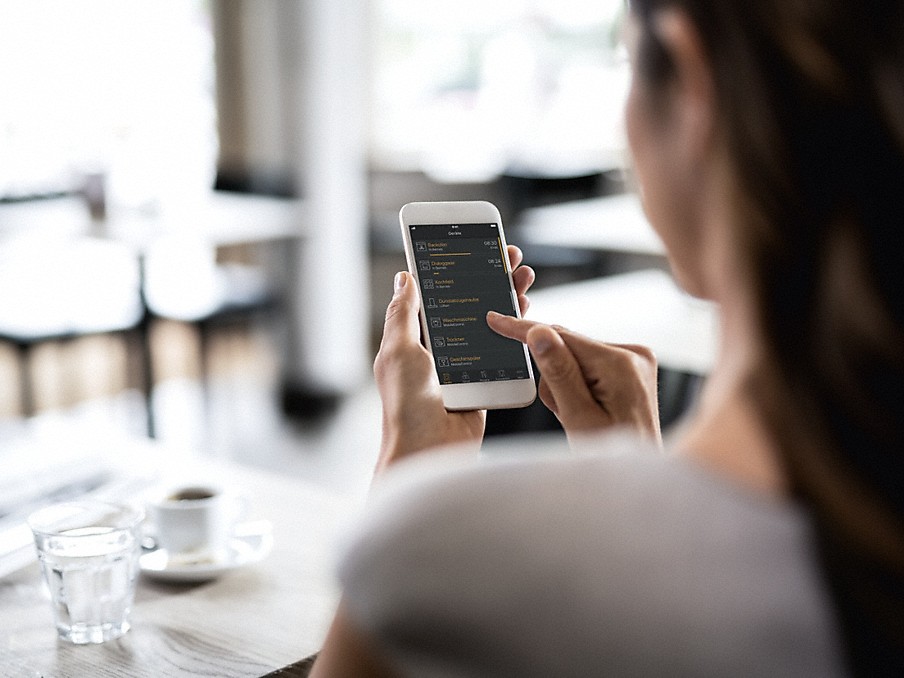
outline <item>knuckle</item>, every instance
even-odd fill
[[[383,368],[386,359],[385,354],[385,350],[381,347],[377,353],[374,359],[373,364],[373,369],[374,373],[376,373]]]
[[[388,322],[405,311],[405,305],[402,299],[397,297],[392,299],[388,305],[385,315],[385,321]]]
[[[644,346],[625,346],[612,357],[619,370],[628,373],[632,373],[638,375],[647,375],[656,372],[657,363],[655,355],[652,350]]]
[[[631,352],[627,357],[627,363],[633,373],[645,373],[649,367],[649,362],[637,353]]]
[[[646,346],[639,345],[639,346],[634,347],[634,353],[649,366],[653,366],[655,367],[658,361],[653,350]]]
[[[405,362],[403,356],[404,352],[401,347],[396,344],[382,345],[375,357],[373,368],[374,374],[379,377],[384,375],[388,372],[393,370],[397,366]]]
[[[655,353],[650,347],[643,345],[635,345],[624,345],[623,348],[633,354],[638,364],[656,365],[657,361]]]
[[[377,354],[374,360],[372,369],[375,376],[379,377],[385,372],[386,366],[385,368],[386,359],[385,352],[381,349]]]

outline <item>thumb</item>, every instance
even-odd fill
[[[394,294],[387,308],[381,345],[394,344],[409,342],[420,343],[420,326],[418,318],[419,296],[411,275],[407,272],[401,271],[394,277]]]
[[[554,404],[546,403],[555,413],[565,426],[577,420],[589,408],[599,408],[598,403],[594,399],[584,379],[579,363],[560,335],[551,327],[544,325],[536,325],[527,333],[527,342],[536,363],[546,390],[552,398]]]

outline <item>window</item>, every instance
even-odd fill
[[[10,199],[65,192],[80,188],[86,174],[102,173],[106,178],[110,197],[128,205],[143,206],[194,188],[211,187],[217,150],[212,37],[207,3],[198,0],[3,0],[0,28],[0,182],[0,198]]]
[[[463,0],[453,3],[425,3],[420,0],[377,0],[371,143],[372,162],[380,169],[422,169],[439,178],[472,180],[489,179],[505,171],[528,171],[537,174],[577,175],[621,166],[623,146],[622,111],[629,81],[626,55],[619,39],[623,0]]]

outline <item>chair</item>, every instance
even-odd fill
[[[18,357],[21,409],[24,416],[35,415],[36,403],[31,354],[36,346],[50,342],[69,342],[80,337],[133,331],[139,328],[144,317],[138,260],[129,248],[107,240],[84,236],[73,236],[55,239],[21,236],[4,241],[0,251],[0,340],[15,346]]]
[[[171,320],[191,325],[198,329],[200,364],[200,380],[204,388],[205,405],[209,405],[210,360],[212,340],[217,328],[246,323],[255,316],[273,310],[278,304],[278,297],[264,272],[256,266],[233,263],[217,263],[215,247],[202,238],[189,235],[170,235],[158,239],[146,251],[143,258],[143,278],[142,291],[148,314],[148,323],[158,320]],[[146,362],[153,373],[153,358],[150,354],[152,343],[149,336],[145,344],[149,352]]]

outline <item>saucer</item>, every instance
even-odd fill
[[[170,554],[166,549],[155,547],[146,550],[140,557],[140,568],[144,575],[157,580],[179,582],[194,582],[211,580],[233,570],[262,560],[270,551],[273,545],[272,526],[268,521],[255,521],[238,524],[232,537],[223,550],[216,552],[209,551],[174,554]]]

